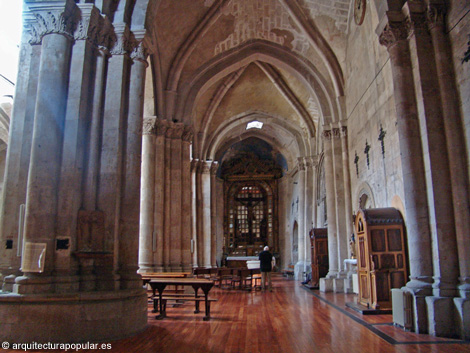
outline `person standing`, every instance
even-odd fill
[[[265,290],[266,282],[266,278],[268,281],[268,287],[269,291],[272,291],[271,270],[272,272],[273,267],[273,263],[274,259],[273,255],[269,252],[269,247],[265,246],[263,251],[259,254],[260,266],[262,286],[262,290]]]

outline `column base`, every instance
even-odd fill
[[[428,334],[428,317],[426,301],[426,296],[416,295],[415,291],[411,290],[407,286],[401,288],[401,290],[412,295],[413,301],[412,309],[413,321],[413,327],[415,332],[424,334]]]
[[[305,280],[305,276],[304,274],[306,270],[306,263],[302,261],[300,261],[296,263],[294,267],[294,276],[295,280],[301,280],[301,281]]]
[[[432,296],[426,297],[426,301],[428,316],[428,333],[431,335],[440,337],[457,338],[458,335],[455,329],[455,319],[453,314],[454,310],[454,298],[448,297],[437,297]]]
[[[4,294],[0,296],[0,341],[23,343],[40,342],[67,343],[108,341],[128,337],[144,330],[147,324],[147,297],[144,289],[137,290],[127,290],[105,293],[101,292],[66,294],[58,295],[54,294],[30,295]]]
[[[320,292],[329,292],[340,293],[344,293],[344,282],[345,278],[320,278],[319,287]]]
[[[453,298],[455,307],[457,311],[456,320],[460,338],[466,340],[470,340],[470,299],[466,298]]]

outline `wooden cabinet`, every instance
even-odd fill
[[[393,208],[384,208],[380,209],[374,209],[360,210],[356,216],[355,223],[357,254],[358,259],[359,303],[372,309],[387,309],[392,307],[391,300],[391,288],[402,288],[406,283],[408,276],[406,242],[403,219],[399,211]]]
[[[319,288],[319,279],[326,276],[328,272],[329,268],[328,251],[328,245],[327,228],[314,228],[309,232],[311,243],[311,263],[312,271],[311,288]]]

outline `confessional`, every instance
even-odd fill
[[[309,233],[310,237],[311,247],[311,260],[312,276],[310,286],[310,288],[319,288],[319,279],[327,275],[329,269],[328,250],[328,235],[327,228],[314,228]]]
[[[356,242],[358,262],[357,266],[359,286],[359,294],[358,303],[374,310],[385,309],[391,309],[392,305],[391,296],[391,288],[402,288],[406,283],[408,276],[407,253],[404,221],[399,211],[394,208],[373,209],[359,210],[355,219]]]

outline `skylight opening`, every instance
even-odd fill
[[[254,128],[261,129],[263,127],[263,123],[259,121],[254,120],[254,121],[249,122],[246,127],[246,130]]]

